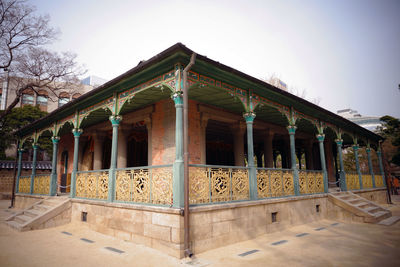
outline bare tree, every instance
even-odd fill
[[[35,7],[31,6],[24,0],[0,0],[0,69],[4,69],[9,68],[17,55],[29,47],[35,47],[47,44],[56,39],[58,32],[49,26],[49,16],[41,16],[35,15]]]
[[[11,78],[15,84],[16,90],[16,94],[15,98],[12,102],[0,116],[0,122],[20,101],[25,90],[31,90],[37,94],[39,93],[39,89],[48,91],[50,100],[55,101],[59,96],[58,91],[67,87],[71,92],[80,90],[78,75],[82,75],[85,71],[75,62],[76,55],[69,53],[65,53],[59,54],[55,52],[51,52],[42,48],[28,48],[24,54],[19,54],[15,59]]]

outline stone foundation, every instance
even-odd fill
[[[15,202],[14,207],[19,210],[25,209],[31,206],[35,203],[49,196],[47,196],[33,195],[17,193],[15,196]]]
[[[121,239],[154,248],[175,257],[179,258],[183,258],[183,218],[180,214],[179,209],[150,206],[112,203],[97,201],[74,199],[72,203],[71,221],[86,224],[93,230]],[[82,218],[82,212],[85,212],[87,221],[83,223]]]
[[[326,194],[302,196],[238,202],[232,203],[191,207],[190,222],[190,229],[191,249],[195,254],[219,247],[254,238],[260,235],[281,231],[290,227],[325,219],[347,222],[362,222],[362,218],[358,217],[343,209],[331,203]],[[178,258],[183,258],[184,229],[183,218],[180,214],[180,210],[175,208],[105,202],[92,200],[72,199],[71,209],[58,216],[59,218],[53,222],[55,227],[58,222],[65,222],[70,215],[70,222],[86,224],[93,230],[124,240],[151,247]],[[368,189],[355,192],[368,199],[381,204],[386,203],[386,189]],[[27,207],[44,197],[18,194],[16,198],[16,207],[22,208]],[[83,221],[83,213],[86,213],[86,222]]]

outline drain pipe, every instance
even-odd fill
[[[192,257],[193,255],[189,247],[190,238],[189,233],[189,172],[188,165],[189,161],[188,140],[189,139],[188,132],[188,88],[187,73],[195,63],[196,55],[194,52],[191,57],[190,62],[183,70],[183,86],[182,90],[183,96],[183,135],[184,165],[184,250],[185,256]]]

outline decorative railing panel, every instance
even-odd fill
[[[121,169],[117,169],[116,174],[116,180],[115,199],[118,201],[140,203],[147,203],[167,205],[171,205],[173,200],[172,195],[172,179],[173,175],[172,170],[172,165],[163,165],[161,166],[156,166],[138,167]]]
[[[384,187],[384,184],[382,175],[374,175],[375,181],[376,188],[377,187]]]
[[[189,183],[190,187],[189,192],[189,203],[192,204],[223,202],[238,200],[249,200],[249,172],[247,167],[240,167],[196,165],[190,165],[189,170]]]
[[[265,198],[274,197],[287,196],[294,195],[293,171],[289,169],[277,169],[257,168],[257,180],[258,198]]]
[[[323,172],[318,170],[299,170],[299,180],[300,194],[310,194],[323,193],[324,191]]]
[[[46,174],[42,174],[44,175],[35,175],[34,180],[33,194],[39,194],[46,195],[50,193],[49,191],[50,189],[50,175]]]
[[[20,176],[19,181],[19,185],[18,192],[21,193],[25,193],[29,194],[30,192],[30,188],[31,176]]]
[[[108,184],[109,174],[108,170],[98,170],[94,171],[81,171],[77,172],[76,181],[76,197],[92,199],[97,199],[106,200],[108,196]]]
[[[360,189],[360,186],[359,177],[358,173],[352,172],[346,172],[346,180],[347,190],[353,190]]]
[[[362,174],[362,178],[363,188],[372,188],[373,186],[372,182],[372,178],[371,174]]]

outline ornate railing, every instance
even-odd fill
[[[34,176],[34,180],[33,193],[35,194],[39,194],[46,195],[50,193],[49,191],[50,189],[50,175],[48,174],[37,174]]]
[[[353,190],[360,189],[360,187],[359,176],[357,172],[352,172],[348,171],[347,173],[346,171],[346,180],[347,190]]]
[[[323,171],[319,170],[299,170],[299,186],[300,194],[309,194],[324,193]]]
[[[107,200],[108,194],[108,188],[109,170],[96,170],[94,171],[78,171],[76,177],[76,197],[82,198],[95,199]]]
[[[157,166],[150,166],[119,169],[116,170],[115,200],[123,202],[144,203],[167,205],[172,205],[173,198],[172,195],[172,186],[173,180],[172,165],[161,165]]]
[[[384,184],[382,175],[377,175],[375,174],[374,176],[375,180],[375,184],[377,188],[382,187],[384,187]]]
[[[199,165],[191,164],[189,167],[189,183],[190,187],[189,192],[189,204],[195,204],[210,203],[225,202],[239,200],[249,200],[249,169],[245,167],[217,166],[213,165]]]
[[[31,176],[20,176],[19,181],[19,185],[18,192],[20,193],[24,193],[29,194],[30,192],[30,188]]]
[[[373,188],[372,179],[372,178],[371,174],[362,174],[362,178],[363,188]]]
[[[274,197],[289,196],[294,195],[294,190],[293,171],[290,169],[279,169],[261,168],[257,168],[257,182],[258,198],[265,198]]]

